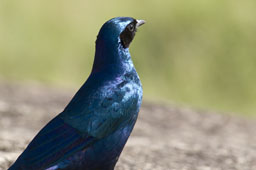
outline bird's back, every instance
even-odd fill
[[[48,169],[46,168],[56,169],[60,168],[65,169],[102,170],[112,170],[125,144],[131,132],[136,121],[142,97],[142,91],[140,81],[134,68],[129,72],[113,72],[112,68],[101,73],[92,74],[87,81],[76,94],[64,111],[46,125],[37,135],[32,141],[10,169]]]

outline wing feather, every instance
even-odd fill
[[[88,147],[94,140],[92,137],[83,135],[83,136],[75,129],[67,124],[63,122],[63,120],[57,116],[44,127],[36,136],[31,142],[25,150],[20,156],[15,163],[10,169],[34,169],[44,169],[68,157],[74,153],[78,151]]]

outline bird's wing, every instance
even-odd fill
[[[117,82],[112,82],[102,88],[96,92],[88,98],[84,98],[77,96],[74,97],[73,101],[70,106],[68,106],[62,114],[61,112],[61,118],[71,126],[78,130],[82,133],[88,134],[98,139],[100,139],[112,133],[121,126],[128,123],[133,123],[137,115],[133,113],[138,111],[138,103],[139,98],[138,94],[131,84],[125,81],[115,81]],[[81,109],[76,110],[72,108],[79,108],[78,104],[84,107]],[[72,103],[75,105],[72,107]],[[82,92],[78,94],[83,94]],[[76,98],[78,99],[76,102]]]
[[[111,84],[95,91],[89,90],[86,86],[79,91],[65,110],[51,121],[40,131],[21,155],[15,163],[13,167],[22,167],[24,164],[25,169],[42,169],[54,165],[62,160],[79,151],[91,146],[95,142],[109,135],[118,129],[121,125],[129,123],[131,124],[136,123],[132,120],[136,119],[136,115],[132,114],[137,109],[138,97],[135,92],[130,88],[129,83],[117,81],[115,85]]]
[[[10,169],[32,169],[30,170],[39,169],[44,169],[55,163],[68,157],[72,154],[80,150],[85,149],[94,141],[94,138],[90,136],[84,136],[86,135],[81,136],[77,130],[65,123],[62,119],[57,116],[46,125],[36,136],[31,142],[25,150],[20,156],[15,163]]]

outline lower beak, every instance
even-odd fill
[[[135,20],[137,21],[136,28],[137,28],[146,23],[144,20]]]

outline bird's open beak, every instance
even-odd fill
[[[146,23],[144,20],[135,20],[137,21],[136,28],[137,28]]]

